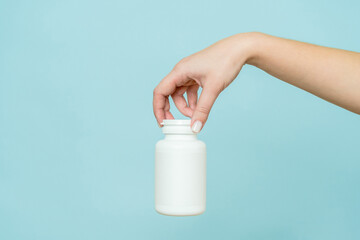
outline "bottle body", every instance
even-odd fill
[[[205,144],[197,139],[196,135],[191,132],[187,131],[187,134],[175,133],[177,134],[167,134],[164,140],[159,141],[156,145],[155,156],[155,205],[156,211],[164,215],[181,216],[185,216],[198,215],[204,212],[206,207],[206,148]],[[172,120],[176,122],[181,120]],[[190,122],[188,126],[190,129]]]

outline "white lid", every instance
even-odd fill
[[[162,120],[164,121],[160,124],[163,126],[162,130],[164,134],[197,134],[193,133],[190,126],[191,120],[183,120],[165,119],[167,120]]]

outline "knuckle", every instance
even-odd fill
[[[158,95],[158,89],[156,88],[154,88],[153,93],[154,97],[156,95]]]
[[[186,57],[182,58],[179,62],[179,63],[184,64],[188,62],[189,61],[189,57]]]
[[[197,111],[202,114],[204,115],[208,115],[210,111],[211,110],[207,107],[202,106],[198,106],[198,107]]]
[[[180,72],[185,68],[183,66],[180,62],[176,64],[173,69],[174,72]]]
[[[187,62],[188,62],[188,58],[184,58],[182,59],[175,65],[173,69],[174,71],[178,71],[180,72],[184,70]]]

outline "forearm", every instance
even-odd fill
[[[255,66],[280,79],[320,97],[326,100],[356,113],[360,114],[360,55],[359,53],[319,46],[275,37],[258,33],[254,33],[252,39],[254,42],[252,51],[247,63]]]

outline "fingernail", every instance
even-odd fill
[[[201,129],[202,125],[202,123],[201,122],[197,120],[197,122],[196,120],[192,127],[192,131],[196,133],[199,133]]]

